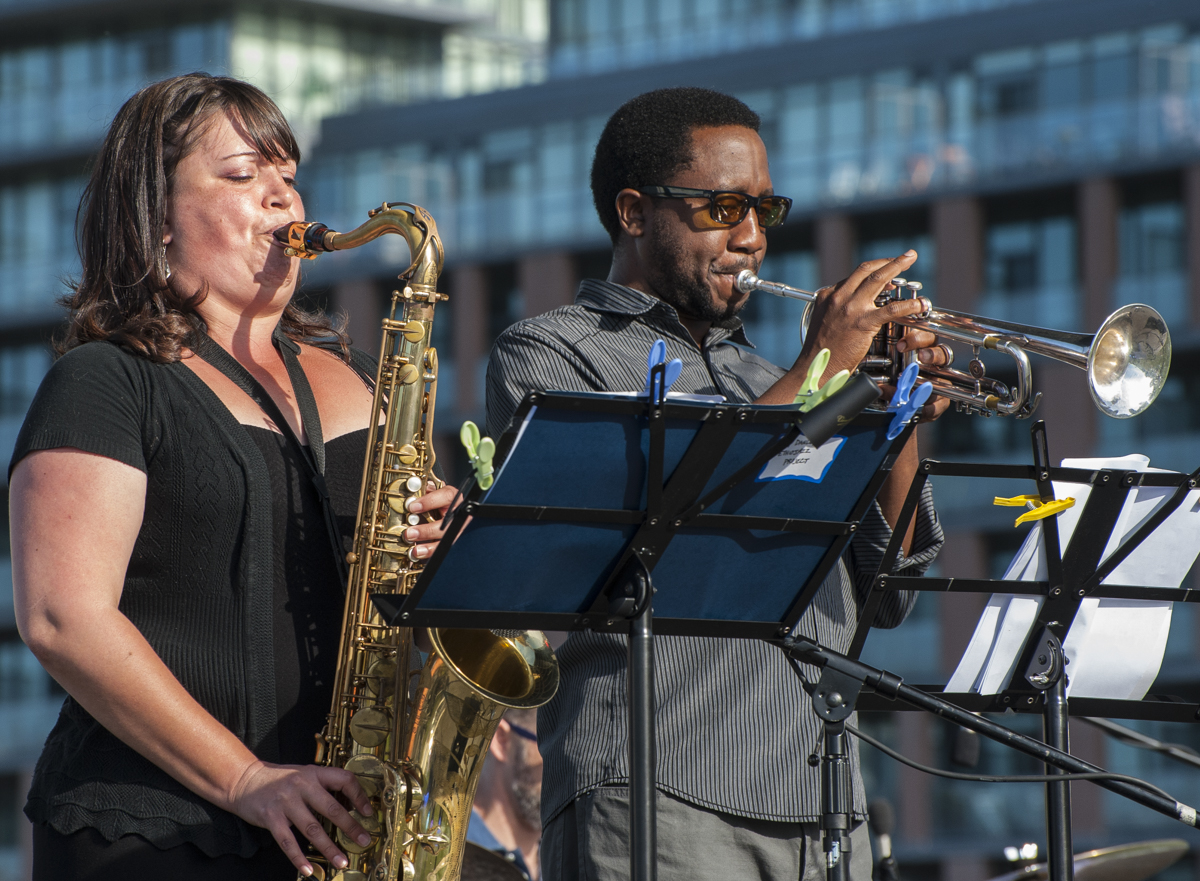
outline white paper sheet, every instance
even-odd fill
[[[1159,672],[1169,632],[1172,603],[1166,602],[1085,598],[1063,645],[1068,660],[1069,696],[1141,700]],[[945,691],[996,694],[1009,684],[1021,650],[1041,608],[1042,598],[993,594],[964,654]],[[1195,490],[1164,523],[1104,580],[1105,585],[1178,587],[1200,552],[1200,490]],[[1106,558],[1172,494],[1173,488],[1139,487],[1130,492],[1101,558]],[[1041,522],[1031,529],[1004,576],[1006,580],[1045,581],[1047,574]],[[1088,485],[1055,482],[1055,498],[1075,497],[1076,505],[1057,516],[1061,548],[1066,548],[1091,490]],[[1062,467],[1151,471],[1147,456],[1135,455],[1110,459],[1065,459]]]

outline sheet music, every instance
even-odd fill
[[[1169,634],[1172,602],[1085,598],[1063,644],[1068,661],[1068,696],[1141,700],[1158,674]],[[1021,650],[1042,606],[1042,598],[996,594],[990,598],[964,655],[946,687],[946,691],[997,694],[1010,683]],[[1175,512],[1104,580],[1103,584],[1154,587],[1178,587],[1200,552],[1200,490],[1193,490]],[[1175,491],[1170,487],[1138,487],[1130,492],[1101,558],[1105,559]],[[1043,581],[1048,577],[1041,522],[1033,526],[1003,577],[1007,580]],[[1055,498],[1075,497],[1076,505],[1057,516],[1061,548],[1065,550],[1090,493],[1090,485],[1054,482]],[[1064,459],[1061,466],[1070,468],[1160,471],[1149,467],[1149,457],[1133,455],[1107,459]]]

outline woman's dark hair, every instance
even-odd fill
[[[55,345],[60,353],[89,341],[109,340],[155,362],[177,362],[194,334],[207,328],[194,308],[204,299],[205,290],[182,294],[170,288],[162,234],[175,171],[180,161],[194,149],[216,116],[223,113],[237,120],[262,156],[273,161],[301,158],[297,142],[277,105],[258,88],[239,80],[194,72],[149,85],[133,96],[116,114],[95,162],[77,216],[82,275],[62,302],[71,310],[66,332]],[[280,327],[292,340],[333,339],[348,357],[348,339],[325,315],[309,313],[290,303],[281,317]]]
[[[628,101],[608,120],[597,145],[591,170],[591,185],[594,203],[601,222],[615,245],[621,229],[614,201],[622,189],[666,184],[692,162],[691,136],[694,129],[727,126],[739,126],[759,131],[761,118],[739,99],[716,91],[694,87],[674,87],[647,92]]]

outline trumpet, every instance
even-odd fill
[[[1042,397],[1033,393],[1029,352],[1085,369],[1093,402],[1106,416],[1129,419],[1150,407],[1167,380],[1171,357],[1171,342],[1167,324],[1158,312],[1145,304],[1131,304],[1114,311],[1094,334],[1066,332],[1013,323],[935,307],[919,315],[900,319],[893,324],[929,331],[941,339],[968,344],[973,352],[967,371],[921,365],[921,371],[934,385],[934,392],[955,401],[958,410],[987,416],[1000,415],[1030,418]],[[896,353],[895,346],[903,332],[887,325],[858,369],[894,383],[899,373],[914,360],[915,353]],[[735,286],[745,294],[756,290],[807,302],[803,320],[805,330],[817,293],[758,278],[751,270],[744,270],[735,277]],[[1003,352],[1015,360],[1017,375],[1011,386],[988,376],[980,354],[984,348]],[[878,298],[879,306],[893,299],[916,296],[922,285],[900,278],[892,280],[893,289]]]

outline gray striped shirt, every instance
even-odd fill
[[[821,726],[794,672],[778,648],[755,640],[659,637],[655,640],[657,779],[659,789],[699,806],[756,819],[814,822],[820,819],[819,771],[806,765],[809,754],[821,752]],[[763,394],[786,372],[742,348],[750,346],[738,319],[711,328],[699,350],[671,306],[651,296],[610,282],[585,280],[574,304],[515,324],[499,336],[487,371],[487,429],[494,438],[506,428],[518,404],[529,390],[638,391],[644,387],[647,355],[656,338],[665,340],[668,359],[680,358],[684,367],[672,391],[723,395],[731,401],[749,402]],[[542,800],[543,822],[547,822],[575,798],[601,785],[627,783],[626,637],[576,631],[558,651],[562,681],[557,696],[538,713],[539,743],[545,761]],[[856,596],[868,586],[892,534],[877,504],[871,507],[848,550],[849,566],[839,561],[798,626],[797,630],[833,650],[846,651],[856,622]],[[917,517],[912,554],[904,562],[909,574],[922,573],[936,556],[943,539],[927,486]],[[896,627],[913,607],[915,594],[890,592],[876,622],[881,626]],[[865,801],[855,741],[852,754],[855,814],[865,819]],[[730,590],[753,590],[754,574],[748,572],[744,583],[728,585]]]

